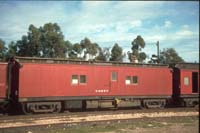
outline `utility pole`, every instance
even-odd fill
[[[159,65],[159,59],[160,61],[159,54],[159,42],[158,40],[156,44],[157,48],[157,61]]]

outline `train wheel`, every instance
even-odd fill
[[[187,107],[194,107],[198,105],[199,103],[199,98],[186,98],[182,99],[182,106]]]
[[[165,108],[166,104],[166,103],[167,102],[163,101],[160,103],[160,107],[158,108],[162,109]]]
[[[27,103],[23,103],[21,104],[23,113],[27,115],[33,114],[33,113],[27,105]]]
[[[56,104],[55,108],[52,113],[60,113],[62,109],[61,102],[60,102]]]
[[[143,101],[141,101],[140,108],[141,109],[147,109],[146,103]]]

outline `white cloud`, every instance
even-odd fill
[[[176,31],[176,35],[181,36],[188,36],[189,37],[193,35],[194,33],[192,31],[188,30],[181,30],[177,32]]]
[[[184,29],[189,29],[189,25],[186,24],[181,27]]]
[[[10,4],[7,4],[1,8],[2,6],[0,2],[0,14],[1,18],[0,35],[4,37],[6,41],[15,40],[13,41],[20,39],[22,35],[23,35],[27,34],[29,25],[32,24],[38,27],[42,26],[46,23],[50,22],[55,23],[55,22],[60,23],[68,23],[68,17],[73,19],[73,15],[71,14],[66,15],[67,11],[65,10],[65,6],[68,2],[62,2],[56,3],[51,1],[49,2],[44,2],[46,3],[36,1],[28,2],[22,1],[24,2],[10,2]]]
[[[166,28],[170,28],[172,26],[172,22],[168,20],[169,21],[165,21],[164,26]]]
[[[140,20],[135,20],[134,22],[134,20],[130,22],[128,21],[121,21],[113,24],[112,26],[116,28],[116,32],[124,33],[129,31],[127,30],[133,29],[131,28],[136,28],[141,27],[142,23],[142,21]]]
[[[140,20],[135,20],[137,21],[132,21],[131,24],[132,27],[141,27],[142,25],[142,21]]]
[[[189,38],[193,38],[199,35],[200,34],[196,32],[191,30],[189,26],[190,25],[182,25],[180,30],[176,31],[175,36],[176,34],[175,38],[180,39]]]
[[[91,34],[89,33],[99,32],[103,31],[106,27],[106,25],[104,24],[96,24],[92,25],[88,24],[83,24],[85,25],[80,25],[79,27],[79,31],[82,33]]]
[[[102,32],[110,32],[110,30],[113,35],[112,30],[117,30],[114,32],[126,33],[132,28],[138,28],[142,26],[142,20],[155,17],[160,14],[154,14],[159,9],[153,8],[148,8],[156,5],[157,7],[163,4],[163,2],[137,2],[131,1],[127,2],[103,1],[85,1],[79,2],[80,7],[72,12],[70,10],[72,9],[67,10],[72,2],[55,2],[51,1],[47,2],[40,2],[37,1],[33,2],[17,2],[14,4],[8,4],[3,6],[2,12],[7,12],[5,13],[0,13],[2,26],[4,24],[6,25],[0,27],[0,36],[6,36],[11,39],[15,40],[20,39],[23,34],[26,34],[29,25],[32,24],[38,27],[43,25],[48,22],[56,22],[60,25],[62,30],[65,35],[66,39],[69,37],[74,38],[79,38],[83,36],[94,36],[95,33]],[[10,7],[13,10],[9,10]],[[9,37],[6,35],[10,34]],[[76,39],[71,41],[76,41]]]
[[[157,35],[159,34],[155,35],[157,34],[153,35],[152,34],[150,35],[145,35],[144,37],[147,42],[151,42],[162,41],[166,39],[166,35]],[[155,32],[154,31],[154,33],[155,33]]]

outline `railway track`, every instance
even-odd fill
[[[0,129],[5,128],[9,128],[13,127],[13,128],[17,127],[36,126],[44,125],[59,124],[70,124],[74,123],[93,122],[103,121],[122,120],[126,119],[147,118],[156,118],[160,117],[189,116],[198,116],[199,112],[193,108],[168,108],[166,109],[148,109],[141,110],[137,109],[133,110],[114,110],[116,111],[110,110],[97,111],[75,112],[66,112],[58,114],[46,114],[30,115],[26,115],[6,116],[0,116]]]

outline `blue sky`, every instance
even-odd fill
[[[117,42],[123,49],[126,52],[131,50],[131,43],[137,35],[141,35],[144,39],[146,43],[146,47],[142,50],[150,56],[152,54],[156,54],[156,47],[155,43],[159,40],[160,44],[160,49],[167,48],[175,48],[178,53],[185,61],[190,62],[199,61],[199,1],[190,1],[186,2],[172,1],[143,1],[141,2],[135,1],[75,1],[11,1],[0,1],[0,38],[8,43],[13,40],[14,41],[19,40],[22,35],[26,35],[30,24],[40,27],[49,22],[56,23],[60,26],[65,37],[65,40],[69,40],[73,43],[79,42],[87,36],[92,42],[96,42],[102,47],[112,47]]]

